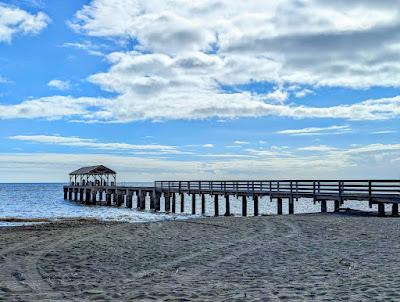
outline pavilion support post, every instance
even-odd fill
[[[172,195],[172,213],[175,213],[176,211],[176,193],[171,193]]]
[[[282,198],[278,197],[280,198],[277,198],[277,213],[278,215],[282,215],[283,213],[282,208],[283,210],[282,202]]]
[[[326,213],[327,211],[327,204],[326,200],[321,200],[321,211],[322,213]]]
[[[141,210],[145,210],[146,206],[146,197],[147,193],[144,191],[141,192],[141,197],[140,208]]]
[[[161,201],[160,203],[161,199],[160,201],[161,197],[161,193],[156,193],[155,198],[155,211],[158,212],[160,211],[160,205]]]
[[[255,195],[254,197],[253,195],[254,209],[254,216],[258,216],[259,214],[259,196]]]
[[[97,200],[97,191],[95,190],[93,190],[92,195],[92,204],[95,205],[96,205],[97,201],[96,198]]]
[[[290,198],[289,196],[288,205],[288,213],[290,214],[294,214],[294,200],[292,196]]]
[[[339,200],[335,200],[334,203],[334,212],[338,212],[340,208],[340,201]]]
[[[399,214],[398,203],[393,203],[392,206],[392,216],[398,216]]]
[[[226,194],[225,197],[225,216],[229,216],[231,215],[230,208],[230,198],[229,194]]]
[[[180,211],[182,213],[184,213],[184,193],[180,193],[180,208],[181,206]]]
[[[107,206],[111,206],[111,202],[112,196],[110,193],[107,193],[106,196],[106,204]]]
[[[245,196],[242,196],[242,216],[245,217],[247,216],[247,196],[243,195]]]
[[[84,201],[84,189],[80,189],[80,190],[79,194],[80,192],[79,201],[81,203],[85,202]]]
[[[128,208],[132,208],[132,203],[133,205],[132,200],[132,194],[128,192],[128,194],[126,196],[126,207]]]
[[[385,204],[383,203],[378,203],[378,216],[382,217],[385,216]]]
[[[164,193],[164,209],[165,213],[169,213],[170,211],[170,197],[169,193]]]
[[[85,201],[86,205],[90,205],[91,199],[91,191],[92,190],[88,189],[86,191]]]
[[[202,215],[205,215],[206,209],[205,194],[201,194],[201,211]]]
[[[196,194],[192,194],[192,215],[195,215],[196,213]]]
[[[219,200],[218,200],[219,198],[218,194],[215,194],[214,197],[214,215],[215,217],[219,216]]]

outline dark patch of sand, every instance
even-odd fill
[[[0,229],[0,300],[34,301],[59,300],[196,300],[200,301],[209,300],[300,300],[400,300],[400,293],[397,289],[400,279],[400,272],[397,258],[400,251],[400,220],[393,218],[383,218],[343,214],[316,214],[312,215],[274,216],[244,218],[236,217],[207,218],[200,220],[129,224],[125,223],[106,223],[91,221],[73,221],[40,225]]]

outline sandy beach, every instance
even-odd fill
[[[92,221],[73,221],[12,228],[0,228],[0,301],[109,300],[226,300],[320,300],[400,300],[398,288],[400,277],[398,257],[400,253],[400,220],[393,218],[382,218],[357,215],[329,213],[287,216],[206,218],[194,220],[129,224]]]

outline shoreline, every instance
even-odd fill
[[[43,224],[54,223],[77,222],[106,222],[137,223],[144,223],[148,222],[150,223],[166,221],[185,220],[192,220],[212,218],[217,218],[211,215],[193,215],[185,213],[178,213],[173,216],[167,216],[171,219],[148,221],[126,221],[115,219],[104,219],[93,217],[86,217],[82,216],[74,217],[67,217],[49,218],[35,217],[31,218],[27,217],[0,217],[0,223],[26,223],[26,225]],[[341,208],[337,213],[329,212],[327,214],[360,216],[379,217],[378,212],[374,211],[366,211],[347,208]],[[300,213],[292,214],[297,216],[302,215],[317,215],[323,213],[310,212],[312,213]],[[260,214],[259,217],[269,217],[278,216],[277,214]],[[238,218],[243,216],[236,214],[232,214],[228,216]],[[393,216],[388,214],[384,217],[390,217],[395,218],[400,216]],[[165,215],[165,213],[152,213],[154,214]],[[12,225],[9,227],[18,227],[18,225]],[[6,225],[2,226],[0,224],[0,228],[6,227]],[[225,217],[227,216],[221,215],[217,217]],[[284,214],[281,216],[288,216],[288,214]],[[255,216],[247,216],[251,218]]]
[[[397,288],[400,278],[397,256],[400,252],[399,220],[391,217],[381,218],[362,215],[328,213],[249,217],[226,217],[135,223],[88,221],[68,221],[18,227],[0,228],[0,267],[0,296],[7,300],[82,300],[95,299],[108,301],[142,299],[175,300],[257,300],[262,299],[311,300],[363,300],[400,299]]]

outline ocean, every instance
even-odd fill
[[[138,211],[134,209],[128,209],[123,207],[87,206],[76,202],[63,199],[63,184],[46,184],[0,184],[0,226],[12,226],[26,224],[28,222],[3,222],[10,218],[27,219],[46,219],[55,220],[65,218],[93,218],[104,220],[131,222],[146,222],[167,220],[174,219],[184,219],[202,217],[199,215],[190,215],[191,211],[191,199],[187,195],[185,199],[185,214],[174,214],[152,213],[148,211]],[[295,201],[295,213],[313,213],[321,211],[319,203],[314,204],[311,200],[301,200]],[[268,197],[264,197],[260,199],[259,206],[260,214],[276,214],[276,202],[270,202]],[[369,211],[376,211],[375,205],[371,210],[367,202],[351,201],[346,201],[343,206],[358,210]],[[240,215],[241,211],[241,201],[231,197],[231,212],[235,215]],[[206,215],[212,216],[214,212],[213,198],[207,196],[206,203]],[[220,197],[219,206],[221,216],[225,211],[225,201]],[[248,211],[250,217],[253,211],[251,198],[248,199]],[[285,200],[283,203],[283,213],[288,213],[288,205]],[[201,213],[200,200],[198,197],[196,213]],[[125,185],[138,185],[146,186],[152,184],[146,183],[130,183]],[[328,211],[333,211],[333,202],[328,202]],[[161,211],[163,211],[164,205],[163,199],[161,202]],[[177,198],[177,209],[180,209],[179,202],[179,198]],[[147,199],[145,207],[149,208],[149,202]]]

